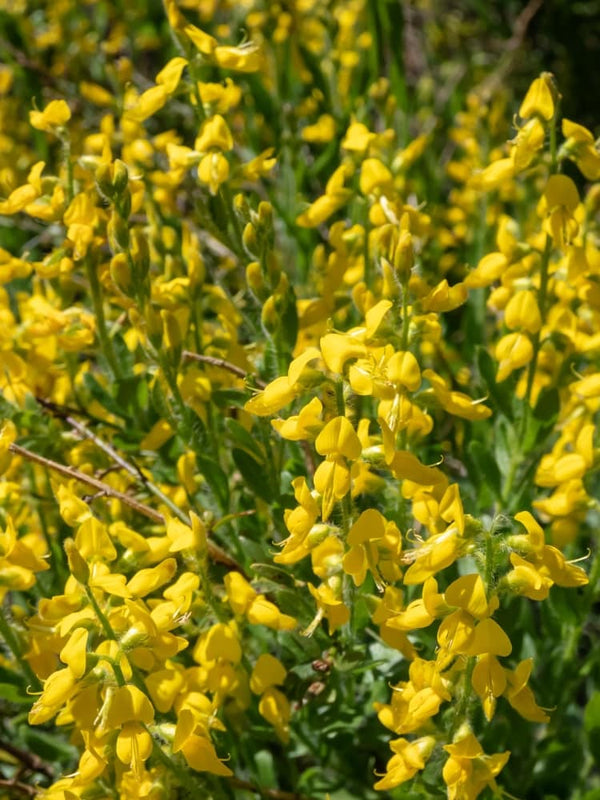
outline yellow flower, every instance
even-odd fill
[[[31,125],[36,129],[47,132],[54,132],[63,126],[71,118],[71,114],[68,104],[63,100],[53,100],[41,111],[33,110],[29,112],[29,120]]]
[[[536,333],[540,330],[542,323],[541,315],[535,293],[529,290],[516,292],[509,301],[505,309],[505,323],[508,328],[512,330],[521,328],[532,334]]]
[[[403,738],[397,739],[390,742],[390,747],[395,755],[387,762],[385,776],[375,783],[373,789],[381,791],[388,791],[414,777],[418,771],[424,769],[426,762],[431,754],[436,743],[435,736],[425,736],[410,742]]]
[[[496,345],[496,358],[499,363],[496,378],[496,382],[501,382],[507,378],[514,370],[524,366],[532,360],[533,356],[533,346],[530,339],[524,333],[511,333],[501,338]]]
[[[330,141],[334,138],[336,130],[335,121],[333,117],[329,114],[322,114],[315,124],[306,126],[302,130],[301,135],[303,140],[310,143],[326,143]]]
[[[216,196],[220,187],[229,178],[229,163],[223,154],[219,152],[210,152],[201,158],[198,168],[198,178],[200,182],[208,186],[211,194]]]
[[[427,379],[430,383],[435,396],[444,409],[450,414],[469,420],[481,420],[490,417],[492,413],[488,407],[479,402],[473,400],[467,395],[457,391],[453,391],[448,388],[445,381],[431,369],[423,370],[423,377]]]
[[[507,763],[510,755],[509,751],[493,755],[486,755],[473,734],[463,732],[461,737],[452,744],[443,746],[450,755],[443,768],[442,774],[448,789],[448,800],[475,800],[487,785],[496,790],[495,778]]]
[[[272,724],[281,740],[286,744],[289,740],[289,720],[291,716],[291,707],[289,702],[283,693],[274,687],[269,687],[264,692],[259,702],[259,712],[266,720]]]
[[[234,144],[232,135],[225,120],[221,115],[217,114],[207,120],[203,123],[199,134],[195,142],[195,150],[205,153],[213,149],[217,149],[223,151],[228,151],[232,149]]]
[[[523,119],[529,119],[537,115],[546,121],[550,121],[553,117],[555,113],[555,100],[556,90],[554,86],[554,79],[551,73],[545,72],[532,82],[520,107],[519,112],[519,116]]]
[[[317,614],[315,618],[304,634],[309,636],[323,617],[328,620],[329,635],[331,635],[335,630],[348,622],[350,618],[350,611],[343,601],[340,596],[339,586],[332,587],[327,583],[322,583],[317,589],[310,583],[307,584],[310,592],[317,602]]]
[[[492,719],[495,710],[497,698],[504,693],[507,683],[505,672],[494,655],[490,653],[484,653],[477,658],[477,662],[473,670],[471,680],[473,688],[481,700],[484,713],[488,721]]]
[[[544,191],[543,198],[547,214],[543,224],[545,231],[551,235],[556,246],[562,249],[571,243],[578,230],[578,224],[573,215],[575,210],[579,204],[579,194],[576,186],[572,179],[564,175],[551,175]]]
[[[162,85],[157,85],[147,90],[134,100],[125,113],[124,118],[128,121],[140,123],[144,121],[161,109],[166,103],[169,95],[166,86]]]
[[[536,702],[532,691],[527,684],[532,670],[533,660],[530,658],[520,662],[513,672],[506,669],[506,675],[508,679],[508,686],[505,692],[507,698],[512,707],[523,717],[532,722],[547,723],[550,719],[543,709],[538,706]]]
[[[177,88],[179,84],[183,70],[187,66],[188,61],[181,57],[174,57],[163,67],[156,77],[156,84],[163,86],[168,94],[173,94]]]
[[[269,654],[262,654],[258,659],[252,671],[250,678],[250,689],[256,694],[261,694],[271,687],[283,684],[287,673],[282,663],[276,658]]]
[[[181,745],[178,749],[182,752],[189,766],[194,770],[208,772],[217,775],[227,777],[233,775],[232,770],[224,764],[222,760],[218,758],[215,748],[211,741],[204,736],[192,734]]]
[[[474,188],[483,191],[490,191],[498,188],[511,181],[515,174],[515,165],[512,157],[497,160],[482,171],[473,176],[471,183]]]
[[[379,159],[373,158],[368,158],[362,161],[359,182],[359,187],[361,192],[366,196],[378,190],[382,192],[388,191],[393,188],[393,177],[390,171]]]
[[[11,461],[10,446],[17,437],[17,431],[14,423],[10,420],[3,420],[0,425],[0,476],[8,469]]]

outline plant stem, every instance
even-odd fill
[[[194,352],[185,349],[182,353],[182,358],[193,360],[226,370],[235,375],[245,380],[250,375],[244,369],[224,359]],[[260,388],[265,388],[267,384],[259,378],[252,374],[251,376],[256,385]]]
[[[541,341],[541,330],[545,324],[548,287],[550,257],[552,250],[552,239],[550,235],[547,235],[540,268],[540,286],[538,294],[538,303],[541,319],[541,325],[540,330],[535,333],[533,340],[533,356],[529,366],[526,391],[524,399],[524,407],[520,435],[522,441],[524,437],[527,429],[530,411],[531,397],[535,376],[539,354]]]
[[[109,364],[115,378],[122,379],[123,377],[106,325],[101,288],[95,265],[90,257],[85,257],[85,267],[90,287],[94,312],[97,323],[98,335],[102,350]]]
[[[117,499],[157,523],[165,524],[166,520],[163,514],[102,482],[92,477],[78,471],[71,467],[63,465],[32,452],[12,442],[8,448],[13,454],[18,455],[65,476],[78,481],[94,488],[103,496]],[[211,559],[243,574],[241,566],[220,547],[213,542],[208,541],[208,552]],[[185,518],[185,523],[189,525],[189,519]]]

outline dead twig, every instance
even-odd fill
[[[0,740],[0,750],[5,752],[17,759],[23,766],[30,771],[40,773],[51,779],[54,777],[52,770],[40,757],[33,753],[24,750],[4,740]]]
[[[12,442],[9,446],[10,452],[42,466],[64,476],[78,481],[95,489],[101,497],[107,497],[118,500],[143,515],[157,523],[165,524],[166,520],[163,514],[132,497],[115,489],[109,485],[75,469],[39,455]],[[209,557],[214,561],[224,564],[230,568],[243,573],[242,567],[220,547],[209,540],[207,544]]]
[[[246,380],[250,375],[259,388],[264,389],[267,384],[261,379],[251,373],[246,372],[244,369],[224,359],[220,358],[192,352],[193,351],[184,350],[181,357],[191,360],[193,360],[226,370],[240,378]]]

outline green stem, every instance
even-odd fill
[[[526,391],[524,399],[524,408],[521,426],[520,439],[523,440],[526,431],[530,413],[531,399],[541,342],[541,330],[545,323],[547,308],[550,255],[552,251],[552,239],[550,235],[547,236],[540,267],[540,285],[538,293],[538,303],[541,319],[541,323],[540,330],[536,332],[533,338],[533,356],[529,366]]]
[[[236,253],[242,261],[245,257],[245,249],[242,236],[242,232],[239,220],[234,209],[233,200],[229,186],[225,183],[220,186],[220,197],[231,225],[233,233],[233,240],[231,243]]]
[[[489,596],[494,572],[494,543],[492,531],[487,530],[485,536],[485,557],[484,580],[487,595]]]
[[[102,350],[107,360],[116,379],[122,380],[123,376],[114,350],[112,341],[108,333],[104,311],[101,288],[95,265],[89,256],[85,258],[85,267],[90,287],[94,312],[97,324],[98,334]]]
[[[74,171],[71,156],[71,144],[69,134],[65,131],[61,138],[63,153],[63,160],[65,165],[67,181],[66,182],[66,196],[67,204],[70,204],[74,197]]]
[[[451,728],[451,736],[453,736],[463,723],[467,721],[469,708],[472,696],[472,675],[476,662],[476,657],[468,657],[462,680],[462,693],[455,708],[454,716]]]
[[[409,329],[410,321],[408,311],[409,304],[408,299],[408,280],[402,280],[402,325],[400,343],[400,347],[401,351],[406,351],[408,347]]]

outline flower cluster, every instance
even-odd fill
[[[600,229],[598,225],[600,153],[591,130],[563,117],[554,76],[544,71],[519,98],[480,82],[449,121],[440,109],[447,99],[424,79],[415,90],[427,103],[414,121],[396,68],[383,78],[378,54],[395,65],[394,11],[362,0],[300,0],[284,3],[165,0],[163,9],[131,9],[131,20],[101,2],[81,6],[64,0],[25,16],[19,2],[2,9],[15,32],[12,60],[0,67],[0,473],[0,707],[1,799],[34,792],[44,800],[170,800],[178,796],[324,798],[347,784],[348,796],[375,797],[410,781],[416,796],[469,800],[526,784],[535,796],[533,760],[557,758],[561,714],[585,714],[588,739],[600,726],[587,676],[597,670],[597,649],[576,685],[572,659],[592,645],[587,618],[598,595],[596,423],[600,404]],[[417,58],[406,8],[406,52]],[[440,46],[442,30],[431,23],[431,53]]]

